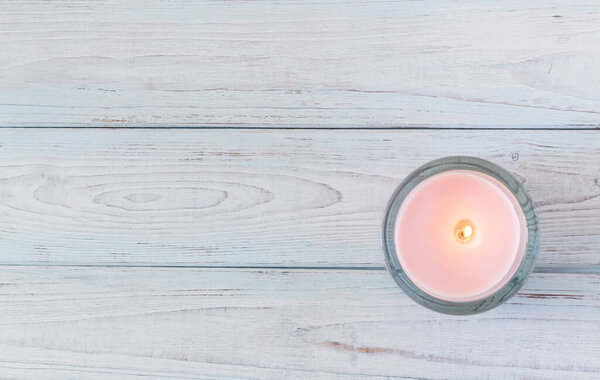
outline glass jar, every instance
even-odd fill
[[[532,201],[522,185],[513,175],[499,166],[483,159],[465,156],[453,156],[434,160],[425,164],[414,171],[400,184],[393,194],[389,202],[383,223],[382,242],[387,268],[396,282],[406,294],[418,303],[430,309],[444,313],[458,315],[474,314],[489,310],[501,304],[510,298],[523,286],[533,269],[539,249],[539,231],[538,218]],[[462,301],[447,300],[433,295],[420,287],[410,279],[400,263],[395,242],[396,236],[396,224],[399,211],[403,203],[411,191],[424,180],[443,172],[457,170],[473,171],[487,175],[500,182],[514,197],[524,216],[526,225],[526,241],[524,251],[514,273],[506,282],[491,293],[481,298]]]

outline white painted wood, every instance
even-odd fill
[[[460,154],[479,156],[501,165],[521,179],[538,207],[542,235],[539,265],[549,270],[599,271],[600,267],[600,158],[600,131],[434,131],[170,130],[125,130],[5,129],[0,131],[0,238],[1,264],[217,265],[238,266],[382,267],[384,263],[380,245],[380,229],[388,198],[402,179],[417,167],[434,158]],[[520,156],[516,162],[510,156],[514,151]]]
[[[600,276],[596,274],[534,274],[523,290],[506,304],[478,316],[452,317],[432,312],[414,303],[395,285],[385,270],[256,270],[137,268],[4,267],[2,271],[0,327],[0,376],[59,378],[132,378],[137,375],[152,378],[374,378],[384,376],[441,379],[499,378],[590,379],[600,376]]]
[[[600,367],[600,131],[535,131],[518,129],[600,129],[600,3],[570,0],[481,2],[464,1],[240,1],[152,2],[137,0],[0,1],[0,127],[0,158],[0,378],[35,379],[250,379],[317,378],[350,379],[397,378],[598,379]],[[389,195],[410,171],[433,158],[458,154],[478,156],[500,164],[521,179],[537,205],[543,239],[537,271],[519,294],[495,310],[477,316],[451,317],[427,311],[404,295],[384,269],[379,241],[380,225]],[[190,127],[199,129],[23,129],[10,127]],[[462,130],[456,128],[517,130]]]
[[[0,126],[234,126],[357,127],[598,128],[600,124],[600,4],[596,1],[563,0],[541,1],[437,1],[433,2],[352,0],[348,1],[229,1],[151,2],[136,0],[88,1],[74,0],[50,1],[1,1],[0,6]]]

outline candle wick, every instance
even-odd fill
[[[465,220],[461,220],[455,227],[455,234],[457,239],[461,242],[468,242],[472,237],[474,232],[471,221]]]

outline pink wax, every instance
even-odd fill
[[[527,236],[526,221],[522,210],[513,194],[500,182],[488,175],[470,170],[450,170],[425,179],[410,192],[401,205],[395,224],[395,246],[400,264],[411,281],[424,291],[437,298],[455,302],[465,302],[487,297],[505,285],[516,272],[524,254]]]

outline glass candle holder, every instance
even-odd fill
[[[382,243],[387,267],[395,281],[409,297],[427,308],[444,313],[458,315],[475,314],[494,308],[509,299],[523,286],[533,269],[539,249],[539,228],[537,215],[532,200],[518,180],[506,170],[486,160],[465,156],[454,156],[434,160],[413,171],[394,192],[388,205],[383,224]]]

